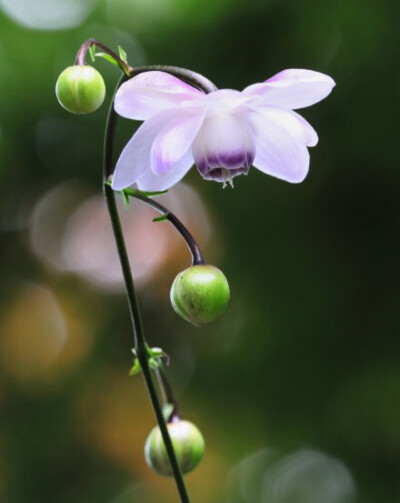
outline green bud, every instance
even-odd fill
[[[197,326],[202,326],[215,320],[223,311],[228,303],[230,294],[227,280],[223,273],[216,267],[209,265],[195,265],[179,273],[172,284],[170,296],[173,308],[178,314],[188,321]]]
[[[203,458],[205,446],[204,439],[198,428],[190,422],[183,420],[177,420],[166,425],[168,429],[177,459],[181,470],[183,474],[189,473],[196,468]],[[173,476],[173,472],[169,460],[159,427],[157,425],[150,433],[145,444],[145,456],[146,462],[150,468],[160,475],[165,476]]]
[[[56,84],[56,95],[59,102],[65,109],[74,114],[85,114],[93,112],[101,106],[105,97],[105,83],[100,73],[93,67],[86,65],[75,65],[67,68],[60,74]]]

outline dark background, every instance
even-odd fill
[[[399,243],[399,109],[400,95],[399,34],[399,2],[378,0],[314,1],[222,0],[93,0],[89,2],[0,0],[0,216],[1,256],[0,331],[0,501],[6,503],[86,503],[177,502],[173,481],[158,478],[144,465],[143,444],[154,421],[140,377],[128,378],[132,344],[128,315],[101,195],[101,154],[106,105],[90,116],[71,116],[57,104],[53,89],[59,73],[73,62],[78,47],[86,38],[95,37],[114,48],[122,44],[132,64],[174,64],[205,74],[219,86],[240,89],[286,68],[309,68],[330,74],[338,84],[330,97],[303,113],[320,135],[320,144],[311,151],[311,170],[304,183],[291,186],[252,169],[247,177],[236,178],[234,191],[201,179],[195,169],[165,197],[202,243],[207,259],[220,267],[229,278],[232,296],[227,312],[212,326],[198,330],[177,317],[169,304],[168,291],[175,275],[189,264],[189,255],[167,223],[151,224],[152,213],[134,204],[124,218],[148,337],[152,345],[161,345],[171,356],[170,376],[187,418],[197,424],[206,437],[207,451],[203,464],[187,479],[194,503],[398,503],[400,494]],[[109,100],[118,72],[101,59],[95,64],[106,80]],[[124,120],[118,132],[118,149],[130,137],[136,124]]]

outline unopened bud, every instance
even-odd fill
[[[85,114],[93,112],[101,106],[105,97],[105,83],[100,73],[93,67],[86,65],[75,65],[67,68],[60,74],[56,84],[56,95],[59,102],[65,109],[74,114]]]
[[[201,326],[209,323],[215,320],[222,312],[225,308],[229,300],[230,295],[228,282],[224,274],[216,267],[209,265],[195,265],[179,273],[175,279],[171,288],[170,298],[174,309],[178,314],[188,321],[197,326]]]
[[[177,420],[166,425],[168,429],[179,466],[183,474],[189,473],[196,468],[203,458],[205,446],[204,438],[199,430],[193,423],[183,420]],[[160,475],[165,476],[173,476],[173,472],[159,427],[157,425],[150,433],[146,441],[145,448],[145,456],[146,462],[150,468]]]

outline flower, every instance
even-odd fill
[[[318,136],[310,124],[293,110],[309,106],[320,101],[330,93],[335,84],[332,78],[319,72],[299,69],[289,69],[281,72],[264,82],[248,86],[241,92],[229,89],[222,89],[206,94],[171,75],[160,71],[151,71],[137,75],[122,85],[116,94],[114,106],[117,113],[126,118],[144,121],[123,150],[118,160],[112,182],[112,189],[121,190],[135,183],[140,190],[155,191],[168,189],[182,179],[194,162],[203,178],[231,184],[234,177],[248,172],[251,165],[265,173],[288,182],[297,183],[303,181],[309,170],[309,154],[307,148],[317,144]]]

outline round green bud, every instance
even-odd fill
[[[225,276],[218,268],[210,265],[195,265],[179,273],[172,284],[170,295],[172,305],[175,311],[186,320],[197,326],[202,326],[215,320],[223,311],[228,303],[230,294],[229,285]]]
[[[74,114],[85,114],[93,112],[101,106],[105,97],[105,83],[100,73],[93,67],[86,65],[75,65],[67,68],[60,74],[56,84],[56,95],[59,102],[65,109]]]
[[[196,468],[203,458],[205,446],[204,438],[198,428],[190,422],[183,420],[177,420],[166,425],[168,429],[176,456],[181,470],[183,474],[189,473]],[[150,433],[145,444],[145,457],[147,465],[160,475],[165,476],[173,476],[173,473],[159,427],[157,425]]]

